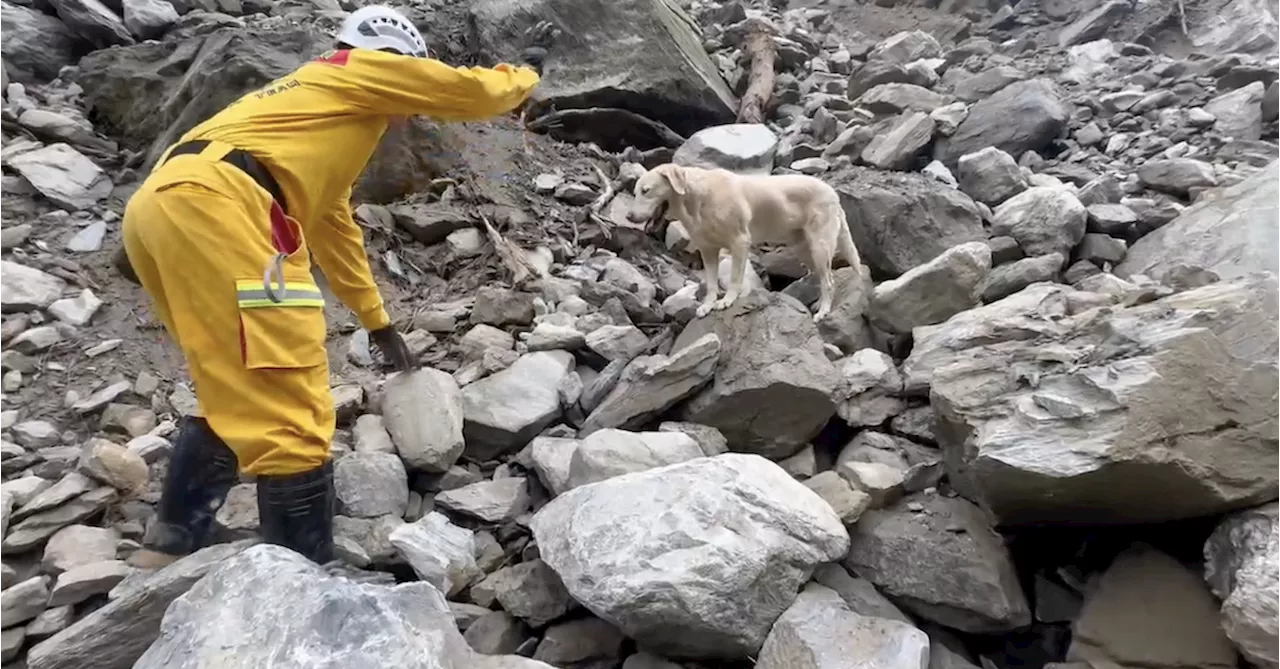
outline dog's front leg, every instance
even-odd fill
[[[749,243],[744,239],[740,238],[734,240],[730,247],[731,257],[731,271],[729,283],[725,296],[714,303],[714,309],[720,310],[731,306],[742,293],[742,287],[744,283],[746,263],[749,250]]]
[[[709,314],[713,308],[718,294],[718,272],[719,248],[711,249],[700,246],[699,250],[704,266],[704,281],[706,289],[703,300],[695,312],[697,317],[703,317]]]

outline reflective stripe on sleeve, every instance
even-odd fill
[[[237,302],[240,309],[278,307],[323,307],[325,303],[323,295],[315,284],[302,282],[288,282],[284,284],[285,292],[280,302],[276,302],[270,299],[260,280],[237,280],[236,285]]]

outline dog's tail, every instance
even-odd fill
[[[840,203],[836,202],[831,208],[840,225],[837,239],[838,253],[851,267],[860,272],[861,268],[860,255],[854,243],[843,207]]]

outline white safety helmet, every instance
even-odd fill
[[[427,57],[428,53],[424,39],[414,25],[400,13],[386,5],[370,5],[352,12],[345,20],[339,30],[338,40],[352,47],[375,50],[388,49],[404,55],[419,57]]]

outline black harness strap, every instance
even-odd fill
[[[246,174],[256,183],[270,194],[283,210],[288,211],[282,189],[267,169],[252,154],[240,149],[234,149],[223,157],[222,161],[232,165]],[[170,153],[165,162],[179,155],[199,154],[211,143],[207,140],[194,140],[177,145]]]

